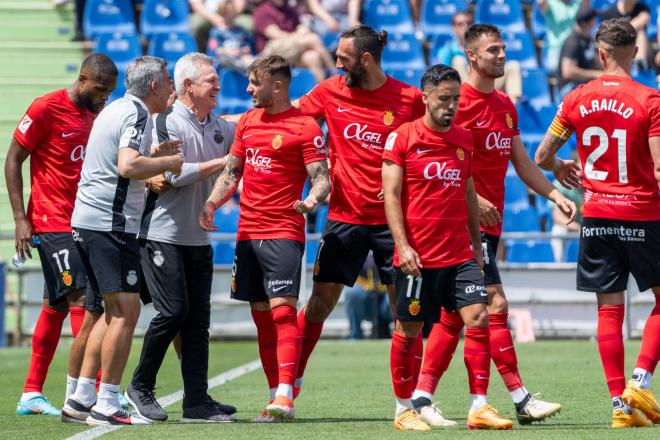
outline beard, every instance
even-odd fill
[[[366,77],[367,73],[365,69],[361,65],[356,67],[354,71],[345,71],[345,77],[346,85],[351,88],[359,87],[362,80]]]

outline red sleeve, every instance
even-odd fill
[[[321,129],[313,118],[306,118],[306,122],[303,124],[301,136],[302,143],[301,148],[303,158],[305,165],[314,162],[327,160],[327,151],[325,138]]]
[[[648,112],[650,121],[649,132],[649,137],[660,136],[660,92],[655,91],[649,97],[647,104]]]
[[[383,159],[394,163],[403,168],[405,164],[406,157],[407,139],[406,133],[400,126],[398,129],[390,133],[386,141],[383,154]]]
[[[412,108],[411,121],[418,119],[424,115],[426,111],[426,106],[423,102],[422,97],[422,92],[418,89],[415,88],[415,92],[413,98]]]
[[[24,149],[32,153],[34,150],[46,136],[48,132],[47,116],[48,106],[47,102],[41,98],[37,98],[32,103],[14,131],[14,137]]]
[[[328,82],[331,78],[320,83],[307,93],[299,98],[299,105],[301,112],[316,119],[324,117],[325,104],[329,98],[329,91]]]
[[[242,141],[243,139],[243,134],[248,116],[249,118],[250,110],[242,115],[236,127],[235,134],[234,142],[231,148],[230,153],[236,157],[243,158],[245,157],[245,149]]]

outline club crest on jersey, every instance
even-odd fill
[[[416,316],[420,313],[421,309],[420,300],[412,300],[409,305],[409,312],[412,316]]]
[[[73,279],[69,271],[63,271],[61,274],[64,285],[68,287],[72,285],[73,281]]]
[[[505,116],[507,125],[510,129],[513,128],[513,120],[510,114],[510,113],[507,112]]]
[[[164,261],[164,256],[163,256],[161,251],[157,250],[155,252],[154,250],[153,260],[154,264],[159,267],[163,265]]]
[[[388,126],[392,125],[394,122],[394,115],[393,111],[389,110],[384,113],[382,120],[385,125]]]
[[[131,286],[132,286],[136,285],[138,281],[137,272],[134,270],[129,270],[128,274],[126,278],[127,283]]]
[[[456,151],[457,157],[459,160],[463,161],[465,157],[464,151],[463,149],[459,147]]]
[[[272,141],[272,145],[273,149],[277,150],[278,149],[282,146],[283,142],[283,135],[279,134],[276,134]]]
[[[214,141],[219,144],[223,142],[224,138],[221,131],[219,130],[215,130],[214,135]]]

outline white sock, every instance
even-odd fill
[[[487,404],[487,395],[471,394],[472,403],[471,404],[470,412],[472,412],[476,411],[484,405]]]
[[[96,378],[91,378],[79,377],[77,385],[74,393],[69,397],[74,399],[79,403],[85,406],[89,406],[93,404],[96,400]]]
[[[291,400],[293,399],[293,386],[288,384],[279,384],[275,394],[277,396],[282,396],[286,397]]]
[[[72,376],[67,375],[66,389],[64,402],[66,403],[66,402],[70,396],[74,394],[75,391],[78,383],[78,378],[70,377]]]
[[[413,394],[412,399],[413,400],[414,400],[421,397],[425,398],[431,401],[433,400],[433,395],[427,392],[420,390],[416,389]]]
[[[621,410],[626,414],[632,414],[632,412],[629,406],[622,400],[620,396],[617,396],[612,398],[613,408],[613,412],[617,410]]]
[[[42,396],[42,393],[40,392],[23,392],[20,399],[21,402],[25,402],[33,398],[37,397]]]
[[[510,394],[515,405],[516,404],[521,403],[527,396],[529,394],[525,387],[520,387],[512,391],[510,391]]]
[[[303,381],[303,377],[299,377],[295,379],[294,386],[295,388],[299,388],[302,387]]]
[[[98,400],[94,408],[97,411],[107,415],[112,414],[121,409],[118,398],[119,388],[119,384],[100,383]]]
[[[644,389],[650,389],[651,387],[652,374],[646,370],[641,368],[635,368],[633,372],[632,378],[634,382],[639,388]]]
[[[395,396],[396,404],[396,416],[400,415],[400,414],[409,409],[414,409],[414,407],[410,398],[406,399],[402,399]]]
[[[269,391],[269,400],[272,401],[275,399],[276,393],[278,388],[274,387],[276,388],[270,388]]]

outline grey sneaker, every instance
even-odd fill
[[[215,404],[208,403],[204,403],[193,407],[185,408],[184,407],[181,421],[185,423],[227,423],[236,422],[236,419],[232,416],[219,411]]]
[[[168,416],[164,409],[158,403],[152,390],[140,389],[135,387],[130,383],[123,394],[129,404],[133,407],[139,416],[146,419],[154,421],[163,421],[167,420]]]
[[[96,402],[92,403],[89,407],[87,407],[72,398],[68,398],[64,406],[61,411],[61,418],[62,422],[69,423],[80,423],[84,424],[88,416],[90,415],[91,409],[95,404]]]

